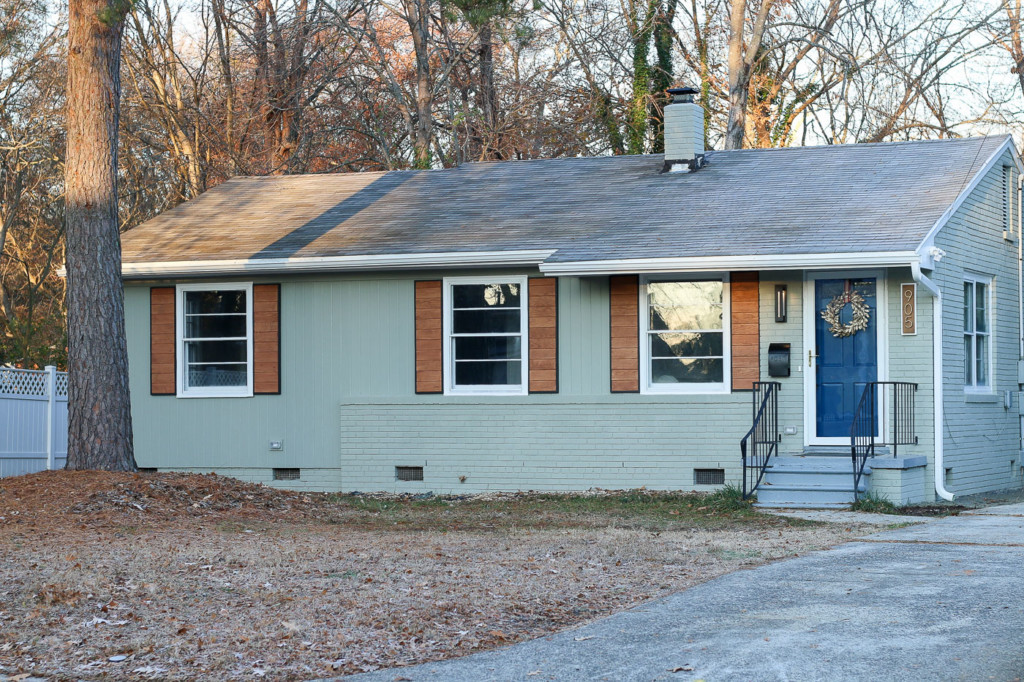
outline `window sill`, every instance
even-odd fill
[[[649,386],[642,389],[641,393],[645,395],[663,396],[686,395],[725,395],[731,393],[730,387],[720,384],[707,385],[693,384],[684,385],[676,384],[668,384],[672,388],[653,387]]]
[[[186,399],[220,398],[249,398],[253,397],[253,392],[224,393],[220,392],[212,393],[189,393],[178,393],[175,397]]]
[[[447,389],[444,393],[445,396],[465,396],[476,397],[493,396],[497,397],[516,396],[523,396],[528,395],[528,391],[523,387],[516,387],[512,389],[496,389],[492,390],[482,389]]]
[[[994,392],[981,392],[965,391],[964,397],[965,403],[985,404],[989,404],[1001,402],[1002,396]]]

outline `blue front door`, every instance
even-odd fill
[[[849,438],[853,415],[866,383],[877,380],[877,302],[875,277],[844,279],[819,279],[815,281],[815,339],[817,356],[816,369],[816,434],[818,438]],[[831,302],[843,303],[850,292],[856,292],[863,298],[869,309],[868,327],[847,336],[836,336],[821,314]],[[845,326],[853,320],[853,306],[847,302],[839,314],[839,322]]]

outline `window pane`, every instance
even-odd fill
[[[721,304],[723,287],[721,281],[682,281],[678,282],[652,282],[648,284],[648,300],[650,305],[659,306],[692,306],[705,307],[712,304]]]
[[[724,361],[720,359],[660,359],[652,361],[651,383],[655,384],[678,383],[721,383],[723,379]]]
[[[245,363],[247,359],[247,341],[193,341],[186,344],[187,363],[215,363],[238,362]]]
[[[504,284],[481,284],[453,285],[452,290],[453,308],[463,308],[486,307],[520,307],[520,285],[512,283]]]
[[[979,332],[988,332],[987,307],[987,294],[985,284],[978,283],[976,286],[975,307],[976,308],[975,315],[976,324],[975,329]]]
[[[712,304],[705,307],[690,306],[680,307],[673,307],[655,306],[650,308],[650,329],[657,330],[723,329],[723,313],[721,304]]]
[[[972,371],[973,365],[973,353],[972,349],[974,336],[965,335],[964,340],[964,373],[964,381],[966,385],[973,385],[973,375]]]
[[[664,333],[651,335],[651,343],[650,350],[652,358],[665,357],[723,356],[723,333]]]
[[[242,290],[228,290],[224,291],[185,291],[185,314],[238,313],[246,313],[246,292]]]
[[[521,337],[461,337],[455,339],[455,360],[498,359],[521,359]]]
[[[653,282],[648,284],[648,301],[650,309],[650,329],[656,330],[722,329],[722,319],[723,286],[719,280],[709,282]]]
[[[978,336],[976,339],[977,350],[976,367],[976,386],[989,386],[988,375],[988,347],[989,337],[985,336]]]
[[[188,387],[231,387],[236,386],[243,387],[247,385],[247,365],[212,365],[188,366]]]
[[[453,317],[452,332],[457,334],[466,333],[518,333],[520,329],[521,310],[495,309],[493,310],[459,310],[453,311]]]
[[[223,315],[201,316],[186,315],[185,334],[189,338],[204,337],[208,338],[227,337],[247,337],[246,315]]]
[[[964,332],[974,332],[972,321],[973,317],[972,311],[973,307],[973,286],[971,282],[964,282],[964,313]]]
[[[455,362],[455,384],[460,386],[473,385],[521,385],[521,361],[500,362],[472,361]]]

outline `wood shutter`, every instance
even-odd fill
[[[253,286],[253,394],[280,394],[280,284],[259,284]]]
[[[639,392],[639,278],[635,275],[609,277],[610,303],[611,381],[611,392]]]
[[[757,272],[733,272],[730,277],[732,377],[732,390],[752,390],[752,383],[760,380],[759,296],[759,277]]]
[[[174,287],[152,287],[150,291],[151,316],[150,323],[151,345],[150,351],[151,369],[151,395],[174,395],[176,391],[176,361],[175,306],[176,296]]]
[[[529,389],[529,393],[558,393],[557,343],[558,278],[536,277],[528,279],[528,297]]]
[[[417,394],[443,393],[443,339],[442,316],[443,310],[442,281],[415,281],[415,390]]]

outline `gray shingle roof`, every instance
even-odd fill
[[[558,159],[519,162],[473,163],[449,170],[270,177],[236,177],[124,234],[123,255],[126,264],[176,261],[555,249],[551,262],[640,258],[913,250],[1006,138],[1006,136],[952,140],[717,152],[707,154],[707,166],[694,173],[661,174],[661,155]]]

